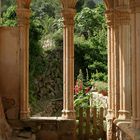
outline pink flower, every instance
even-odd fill
[[[75,90],[75,94],[78,94],[83,88],[83,86],[82,81],[76,81],[76,84],[74,90]]]
[[[82,83],[80,83],[79,87],[79,91],[81,91],[83,87]]]
[[[90,91],[90,87],[88,87],[85,89],[85,93],[88,93]]]
[[[78,94],[79,90],[79,89],[78,85],[75,85],[74,91],[75,89],[75,94]]]

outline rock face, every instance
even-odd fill
[[[63,99],[59,99],[55,100],[48,100],[50,101],[46,100],[42,102],[44,102],[44,107],[42,103],[42,108],[40,109],[41,111],[40,112],[33,115],[31,116],[36,117],[42,117],[46,116],[44,117],[57,116],[61,116],[61,112],[63,108]],[[41,104],[40,102],[39,104]]]
[[[10,127],[7,122],[5,116],[3,106],[1,96],[0,99],[0,140],[10,140],[11,136],[11,132],[12,132]]]
[[[52,49],[47,50],[41,55],[39,59],[41,61],[39,66],[39,70],[40,72],[32,75],[32,70],[30,73],[30,97],[31,113],[32,115],[43,116],[60,116],[61,114],[62,107],[63,101],[62,102],[63,96],[63,52],[62,48],[54,48]]]

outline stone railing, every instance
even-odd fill
[[[112,140],[140,140],[140,136],[139,129],[135,129],[132,127],[132,123],[133,122],[129,121],[115,120],[113,126],[114,124],[113,129],[113,137],[114,139]]]
[[[20,138],[20,140],[56,140],[75,140],[75,135],[76,125],[74,120],[70,120],[54,117],[33,117],[25,121],[10,121],[8,122],[11,126],[13,130],[12,137],[13,139],[11,140],[17,140],[15,139]]]

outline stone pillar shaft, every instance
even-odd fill
[[[113,133],[112,132],[112,127],[114,115],[114,82],[115,84],[114,77],[114,12],[109,10],[107,10],[106,13],[107,22],[108,26],[108,83],[109,87],[108,92],[108,106],[107,123],[107,140],[112,140]]]
[[[115,78],[114,85],[114,117],[117,118],[118,118],[119,104],[120,94],[120,90],[119,92],[120,88],[120,83],[119,79],[120,81],[119,74],[119,51],[118,47],[119,41],[119,28],[117,24],[115,24],[116,22],[114,24],[114,80]]]
[[[0,0],[0,24],[2,21],[2,0]]]
[[[17,14],[19,30],[20,48],[20,119],[26,119],[29,115],[29,100],[28,98],[29,94],[29,77],[28,79],[29,71],[29,24],[30,10],[28,8],[24,7],[26,5],[22,5],[22,1],[19,0],[18,3]]]
[[[140,1],[136,1],[130,6],[134,6],[132,8],[131,18],[132,34],[131,40],[132,44],[132,115],[133,127],[137,129],[139,129],[140,127],[140,25],[139,27],[140,23]]]
[[[64,99],[63,112],[62,117],[70,119],[75,119],[74,102],[74,68],[74,23],[75,9],[71,9],[70,8],[62,10],[62,15],[64,19],[64,27],[63,38],[64,42],[63,49],[63,95]]]
[[[116,100],[115,98],[115,103],[117,103],[117,105],[115,105],[116,115],[114,116],[118,117],[118,113],[116,112],[119,108],[119,119],[123,119],[122,120],[126,119],[130,119],[131,103],[131,58],[130,35],[130,16],[129,12],[125,11],[121,11],[119,8],[118,12],[116,9],[115,14],[115,30],[114,28],[115,41],[114,41],[117,46],[115,47],[115,51],[118,53],[115,53],[115,60],[116,76],[114,74],[115,82],[116,82],[115,86],[116,90],[115,94]],[[122,10],[126,10],[125,8]],[[120,103],[119,107],[118,106]],[[118,88],[118,92],[117,90]],[[117,102],[119,101],[119,103]]]
[[[109,118],[113,118],[114,116],[113,106],[114,106],[113,98],[114,94],[113,96],[114,92],[114,78],[113,80],[114,73],[113,75],[114,69],[114,57],[113,59],[114,55],[114,23],[113,12],[111,11],[107,11],[106,13],[108,28],[108,83],[109,87],[108,94],[108,116]]]
[[[131,103],[131,55],[130,38],[130,22],[127,23],[121,22],[119,28],[119,38],[120,42],[119,46],[119,50],[120,58],[119,56],[120,66],[120,106],[119,115],[119,119],[125,120],[126,119],[130,119]]]

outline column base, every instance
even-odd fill
[[[113,140],[113,125],[114,115],[114,111],[110,109],[108,109],[108,113],[106,117],[107,123],[107,140]]]
[[[118,119],[121,120],[130,120],[130,112],[126,110],[119,110],[119,115]]]
[[[75,120],[76,118],[75,111],[73,110],[62,110],[62,118],[68,119],[72,119]]]
[[[109,118],[109,120],[114,118],[114,111],[112,109],[108,109],[107,112],[108,112],[106,117],[107,121]]]
[[[30,118],[29,112],[24,111],[26,112],[21,111],[20,114],[20,119],[23,120]]]

